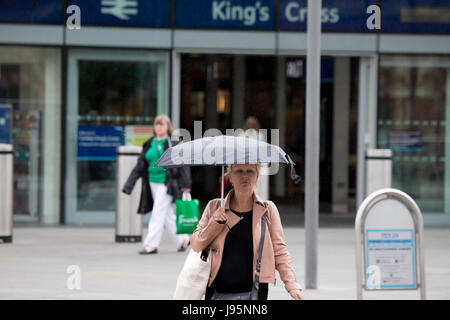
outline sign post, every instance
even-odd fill
[[[320,144],[320,72],[321,50],[320,44],[321,40],[321,16],[322,0],[308,0],[308,18],[307,41],[307,61],[306,78],[307,82],[306,89],[306,117],[305,140],[305,242],[306,246],[305,263],[305,280],[306,288],[311,289],[317,289],[318,263],[318,239],[319,217],[319,156],[320,152],[319,148]]]
[[[423,241],[423,220],[421,212],[414,200],[407,194],[397,189],[387,188],[376,191],[369,195],[363,202],[358,211],[355,223],[356,245],[357,299],[363,299],[363,291],[384,290],[420,290],[421,299],[426,299]]]

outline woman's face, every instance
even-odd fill
[[[236,192],[253,192],[255,186],[257,182],[259,174],[257,172],[255,164],[237,164],[232,166],[232,170],[230,174],[230,181],[233,185]]]
[[[154,130],[155,134],[159,136],[163,136],[168,134],[168,126],[166,122],[164,121],[158,121],[158,122],[154,124]]]

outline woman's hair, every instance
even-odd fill
[[[154,119],[154,125],[156,125],[158,123],[166,123],[168,127],[168,135],[171,136],[174,129],[172,123],[170,119],[167,115],[163,114],[159,115]]]
[[[224,176],[228,176],[232,171],[232,166],[235,164],[230,164],[227,166],[226,173],[225,172]],[[261,167],[261,163],[256,163],[254,164],[256,167],[256,171],[259,175]]]

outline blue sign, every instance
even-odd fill
[[[5,144],[11,144],[11,109],[9,106],[5,107],[0,106],[0,143]]]
[[[450,33],[450,22],[449,18],[450,12],[450,0],[397,0],[393,1],[382,1],[381,13],[382,17],[381,30],[387,32],[402,32],[419,33],[423,32],[434,33]]]
[[[136,26],[159,27],[170,27],[170,0],[67,0],[67,6],[76,5],[80,7],[81,15],[81,27],[83,24],[92,25],[117,25]]]
[[[421,131],[390,131],[389,134],[389,149],[396,151],[423,151],[423,135]]]
[[[176,0],[175,23],[176,27],[203,28],[245,29],[253,29],[274,30],[275,26],[275,5],[274,0]]]
[[[51,0],[21,0],[19,1],[8,0],[0,2],[0,21],[5,22],[28,22],[37,23],[60,24],[62,23],[63,11],[63,1]]]
[[[116,148],[124,144],[124,129],[120,126],[78,126],[78,153],[77,158],[78,160],[101,161],[114,161],[116,158]]]
[[[352,31],[356,32],[365,31],[369,31],[366,25],[367,19],[371,15],[366,13],[367,9],[370,5],[376,4],[376,0],[345,1],[339,0],[323,0],[321,16],[323,31]],[[282,0],[280,10],[280,29],[285,30],[298,30],[307,31],[307,0]]]
[[[288,59],[286,63],[286,72],[288,77],[297,78],[302,78],[304,83],[308,82],[307,81],[306,72],[306,64],[303,59]],[[334,80],[334,58],[326,57],[321,57],[320,78],[320,83],[332,83]],[[292,76],[293,73],[297,73],[299,76]],[[293,70],[296,66],[299,70]]]

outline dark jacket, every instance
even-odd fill
[[[144,214],[152,210],[153,206],[153,199],[149,183],[148,163],[144,156],[150,147],[153,137],[144,143],[142,151],[138,159],[138,161],[127,180],[122,190],[125,194],[131,194],[135,184],[138,179],[141,178],[142,186],[139,205],[137,213]],[[165,184],[167,187],[167,194],[173,196],[173,200],[181,199],[182,195],[181,188],[191,188],[191,176],[189,167],[179,167],[177,168],[170,168],[166,169],[166,179]],[[164,150],[167,150],[169,146],[169,142],[168,140],[164,142]],[[172,146],[178,145],[179,141],[171,141]]]

